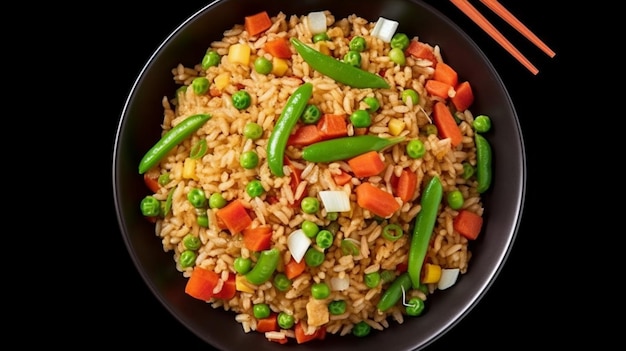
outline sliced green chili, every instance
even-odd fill
[[[395,279],[382,295],[377,305],[378,310],[383,312],[392,307],[399,301],[403,294],[403,290],[408,291],[411,287],[411,279],[408,272],[404,272]]]
[[[348,159],[369,151],[380,151],[388,147],[392,146],[405,140],[404,136],[393,137],[389,138],[384,138],[368,134],[364,135],[352,136],[331,139],[315,143],[304,147],[302,157],[309,162],[330,162]]]
[[[267,152],[268,164],[271,171],[275,176],[284,176],[283,168],[284,158],[284,154],[288,138],[290,134],[306,107],[311,96],[313,87],[312,83],[307,82],[298,87],[288,99],[269,137],[267,145]]]
[[[356,239],[350,238],[346,238],[341,240],[340,246],[343,254],[346,255],[358,256],[360,253],[360,244]]]
[[[490,186],[492,179],[492,152],[491,147],[486,138],[475,132],[476,155],[477,159],[476,170],[476,178],[478,183],[477,190],[480,193],[485,192]]]
[[[434,226],[437,218],[439,206],[443,196],[443,188],[439,177],[435,176],[430,179],[422,193],[420,202],[421,206],[421,210],[416,217],[409,250],[408,263],[408,273],[413,287],[418,288],[420,284],[421,271],[423,262],[426,256]]]
[[[165,202],[164,203],[163,207],[162,216],[164,217],[169,214],[170,211],[172,207],[173,200],[173,196],[175,189],[171,189],[168,193],[168,195]]]
[[[382,236],[386,239],[391,241],[395,241],[402,237],[403,233],[404,233],[402,227],[399,225],[394,223],[392,224],[387,224],[387,225],[383,227]]]
[[[289,39],[296,50],[309,65],[315,70],[331,78],[340,83],[345,84],[354,88],[389,88],[389,84],[381,76],[341,61],[331,56],[322,53],[316,50],[294,37]]]
[[[280,252],[277,248],[273,248],[261,252],[257,262],[254,266],[249,272],[245,274],[246,279],[251,283],[256,285],[260,285],[269,280],[276,269],[278,265],[280,258]]]
[[[202,157],[206,154],[208,148],[206,139],[202,139],[196,143],[192,148],[190,152],[190,158],[193,159],[198,159]]]

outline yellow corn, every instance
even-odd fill
[[[288,68],[288,64],[286,60],[274,57],[273,56],[272,63],[273,67],[271,73],[277,76],[283,76],[287,70]]]
[[[389,122],[388,121],[388,126],[390,134],[397,136],[404,130],[406,125],[404,121],[398,118],[391,118]]]
[[[427,284],[432,283],[436,283],[440,280],[442,271],[441,266],[434,264],[429,263],[425,263],[423,267],[423,270],[422,283]]]
[[[327,45],[327,44],[322,41],[320,41],[316,43],[317,49],[320,52],[326,55],[330,55],[330,50]]]
[[[230,46],[228,54],[228,58],[231,63],[239,63],[243,65],[248,65],[250,61],[250,54],[251,50],[249,46],[245,44],[238,43]]]
[[[251,293],[254,293],[254,289],[248,286],[247,280],[244,275],[237,274],[235,280],[235,282],[236,290],[239,291]]]
[[[186,158],[184,162],[183,167],[182,177],[185,179],[190,179],[199,180],[196,174],[196,159]]]
[[[229,84],[230,80],[230,74],[228,73],[221,73],[214,78],[215,87],[219,90],[223,89]]]

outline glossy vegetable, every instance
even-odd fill
[[[425,306],[425,304],[423,300],[417,297],[411,297],[405,307],[405,311],[407,315],[412,316],[419,316],[423,313]]]
[[[390,44],[391,48],[398,48],[402,50],[403,51],[407,49],[409,45],[410,41],[409,37],[404,33],[395,33],[391,39]]]
[[[331,315],[339,315],[344,314],[346,310],[347,304],[345,300],[333,300],[335,301],[331,301],[328,305],[328,309]]]
[[[243,239],[244,246],[248,249],[253,252],[257,252],[269,249],[271,245],[271,240],[273,232],[272,227],[268,225],[258,226],[259,227],[249,228],[251,227],[246,228],[242,231]]]
[[[343,137],[348,135],[346,118],[344,114],[334,114],[324,113],[321,117],[317,124],[317,127],[321,135],[322,139],[329,139]]]
[[[269,317],[271,313],[271,310],[268,304],[264,303],[258,303],[253,305],[253,316],[258,319],[261,319]]]
[[[369,151],[349,159],[347,162],[350,168],[355,176],[361,178],[368,177],[380,174],[385,168],[385,165],[377,151]]]
[[[458,268],[453,268],[449,269],[442,269],[441,277],[436,287],[440,290],[444,290],[450,287],[455,284],[458,278],[460,271]]]
[[[207,121],[211,118],[211,114],[197,114],[189,117],[184,120],[165,133],[162,137],[143,157],[139,164],[138,170],[141,175],[160,162],[167,154],[170,151],[181,142],[197,130]]]
[[[257,179],[254,179],[247,183],[245,189],[247,194],[252,198],[260,196],[265,192],[265,190],[261,181]]]
[[[361,135],[337,138],[323,141],[304,147],[302,155],[303,159],[312,162],[329,162],[345,160],[370,151],[380,151],[401,142],[405,140],[404,136],[393,137],[389,138],[384,138],[367,134]]]
[[[218,209],[224,207],[227,203],[227,201],[226,201],[221,193],[215,193],[211,194],[208,201],[209,207],[209,208],[214,209]]]
[[[229,231],[234,235],[240,232],[251,224],[252,220],[241,200],[233,200],[225,206],[215,211],[215,215],[221,220]]]
[[[251,139],[252,140],[256,140],[260,138],[263,134],[263,130],[261,126],[257,123],[253,122],[248,122],[244,127],[243,131],[243,135],[247,138]]]
[[[255,36],[266,30],[270,28],[272,24],[270,17],[266,11],[262,11],[253,15],[245,16],[244,21],[244,27],[250,36]]]
[[[159,216],[161,209],[160,201],[156,198],[154,196],[148,195],[141,200],[140,207],[143,216],[150,217],[154,217]]]
[[[403,289],[405,293],[411,288],[412,284],[409,274],[406,272],[399,275],[389,286],[384,292],[381,297],[377,305],[378,310],[383,312],[397,304],[401,298],[403,294]]]
[[[359,52],[354,50],[350,50],[344,55],[343,60],[343,62],[355,67],[360,68],[361,64],[361,56]]]
[[[279,312],[277,318],[278,326],[283,329],[289,329],[293,327],[295,323],[295,319],[294,316],[289,314],[285,312]]]
[[[377,270],[376,272],[368,273],[364,275],[364,279],[363,279],[366,286],[370,288],[374,288],[378,286],[379,285],[381,281],[381,277],[379,272]]]
[[[324,207],[328,213],[345,212],[350,211],[351,207],[350,203],[349,194],[342,190],[323,190],[318,193],[322,201]]]
[[[450,191],[446,196],[446,198],[447,202],[451,209],[455,210],[459,210],[463,205],[464,203],[464,199],[463,195],[461,191],[457,189]]]
[[[272,61],[263,56],[258,56],[253,63],[253,65],[254,69],[257,73],[265,75],[270,74],[273,68],[273,66]]]
[[[299,262],[294,259],[290,259],[285,265],[284,268],[286,277],[291,280],[303,273],[306,268],[306,264],[304,260],[302,260]]]
[[[186,250],[180,253],[179,262],[182,268],[185,268],[193,266],[197,257],[197,255],[194,251],[190,250]]]
[[[295,323],[294,330],[295,338],[297,343],[300,344],[314,340],[324,340],[326,335],[326,328],[322,327],[318,328],[313,334],[306,334],[302,325],[301,322]]]
[[[206,139],[202,139],[192,146],[192,147],[190,151],[190,158],[193,159],[198,159],[205,155],[207,151],[207,143]]]
[[[492,149],[487,139],[478,133],[475,133],[476,156],[477,158],[476,168],[477,190],[479,193],[483,193],[490,188],[492,177]]]
[[[271,313],[270,311],[270,315],[267,317],[258,319],[257,322],[257,326],[256,331],[262,333],[270,332],[273,331],[277,331],[280,329],[278,325],[277,319],[278,313]]]
[[[449,98],[449,94],[453,87],[449,84],[432,79],[425,82],[424,89],[431,95],[439,98],[445,101]]]
[[[407,143],[406,147],[406,151],[409,157],[415,159],[423,157],[426,151],[424,143],[421,140],[417,139],[412,139]]]
[[[349,49],[353,51],[359,52],[363,52],[366,48],[367,46],[365,38],[364,38],[360,36],[355,36],[350,40],[349,45]]]
[[[371,35],[380,39],[385,43],[389,43],[392,39],[395,34],[397,28],[399,24],[399,22],[382,17],[379,17],[372,30]]]
[[[187,281],[185,288],[185,293],[200,300],[207,301],[213,297],[213,291],[219,280],[219,276],[214,271],[197,266],[195,266],[192,271],[191,275]]]
[[[360,110],[356,110],[349,116],[350,122],[355,126],[353,127],[361,128],[368,127],[372,124],[371,116],[367,110],[363,110],[359,109]]]
[[[303,212],[309,214],[313,214],[319,211],[320,206],[319,201],[317,198],[310,196],[306,196],[308,197],[303,198],[301,202],[301,208]]]
[[[371,326],[364,321],[359,321],[361,322],[356,323],[353,328],[352,330],[352,334],[357,337],[364,337],[370,334],[371,330]]]
[[[245,109],[250,106],[251,102],[251,97],[249,93],[245,90],[239,90],[232,95],[231,99],[234,107],[238,109],[239,110]]]
[[[406,89],[401,92],[401,99],[406,105],[409,98],[410,99],[413,106],[417,105],[419,102],[419,96],[417,92],[413,89]]]
[[[325,33],[327,29],[326,14],[322,11],[315,11],[308,13],[307,17],[309,24],[309,29],[312,34]]]
[[[482,228],[483,218],[477,214],[468,210],[460,210],[458,214],[453,221],[453,228],[466,238],[470,240],[475,240],[478,236]]]
[[[411,40],[405,52],[410,55],[416,58],[421,59],[427,60],[431,62],[435,65],[438,62],[436,56],[435,56],[432,48],[428,44],[421,42],[417,40]]]
[[[205,77],[197,77],[192,80],[192,82],[191,87],[196,95],[202,95],[206,93],[209,90],[210,84],[209,80]]]
[[[374,73],[358,68],[327,55],[321,53],[294,37],[293,36],[290,40],[295,49],[310,66],[315,70],[339,82],[355,88],[389,88],[388,83],[380,76]]]
[[[311,294],[313,298],[318,299],[323,299],[327,298],[330,294],[330,289],[328,285],[324,282],[319,282],[321,283],[313,283],[311,286]]]
[[[292,53],[289,46],[289,42],[283,37],[278,37],[267,42],[264,46],[264,50],[274,57],[285,59],[291,58]]]
[[[403,169],[398,179],[397,184],[395,188],[395,192],[396,196],[400,197],[403,202],[407,202],[411,200],[415,193],[417,186],[417,174],[409,169]]]
[[[325,254],[314,247],[309,247],[306,252],[304,258],[305,261],[308,267],[317,267],[323,263],[325,258]]]
[[[241,166],[246,169],[251,169],[255,168],[258,164],[259,162],[259,158],[258,154],[254,151],[253,150],[249,150],[242,153],[239,160]]]
[[[455,96],[450,99],[457,111],[463,111],[470,107],[474,100],[473,91],[469,82],[465,81],[458,84],[455,88]]]
[[[249,258],[245,258],[240,256],[234,259],[233,265],[236,272],[240,274],[245,274],[249,272],[252,267],[252,260]]]
[[[207,50],[202,60],[201,65],[204,70],[206,70],[211,67],[217,66],[220,63],[221,57],[217,52],[216,50],[210,49],[208,50]]]
[[[463,137],[461,131],[448,107],[445,103],[438,101],[433,107],[432,117],[435,124],[436,125],[441,139],[450,138],[452,147],[455,147],[461,143]]]
[[[355,190],[357,202],[359,206],[370,211],[374,214],[383,218],[387,218],[400,208],[400,204],[395,199],[393,195],[369,182],[364,182],[357,186]]]
[[[202,208],[206,206],[206,202],[207,200],[204,191],[200,188],[193,188],[191,189],[190,189],[187,195],[187,200],[191,203],[193,207],[198,208]]]
[[[491,128],[491,120],[488,116],[484,115],[480,115],[476,117],[472,123],[472,126],[476,132],[480,133],[484,133],[488,132]]]
[[[435,64],[435,69],[433,75],[434,80],[448,84],[450,86],[455,87],[458,83],[458,73],[449,65],[443,62],[439,62]]]
[[[259,256],[258,260],[254,266],[249,272],[245,274],[246,279],[251,283],[256,285],[260,285],[269,280],[276,269],[278,265],[280,258],[280,252],[276,247],[271,249],[262,251]]]
[[[316,243],[318,247],[322,249],[326,249],[330,247],[333,243],[334,235],[328,230],[324,229],[324,230],[319,231],[315,238]]]
[[[287,291],[291,286],[291,280],[287,277],[285,273],[277,273],[274,278],[273,283],[277,290],[282,291]]]
[[[410,245],[407,270],[413,287],[418,288],[420,284],[422,267],[429,245],[432,234],[438,214],[439,206],[441,202],[443,194],[443,188],[439,177],[435,176],[428,181],[421,195],[421,209],[416,218]]]
[[[404,232],[401,226],[395,223],[384,225],[383,230],[381,235],[386,239],[391,241],[395,241],[399,239],[399,238],[403,236]]]
[[[303,229],[297,229],[290,233],[287,239],[287,244],[292,257],[296,262],[300,262],[304,256],[312,241],[310,237],[306,234]]]
[[[306,124],[312,124],[317,123],[320,119],[322,114],[320,110],[316,105],[310,104],[308,105],[307,105],[301,117],[302,122]]]
[[[313,86],[311,83],[304,83],[296,89],[288,99],[269,137],[267,148],[267,152],[268,164],[271,171],[275,176],[284,176],[283,166],[284,164],[284,156],[285,150],[289,136],[305,108],[312,94]]]
[[[189,250],[198,250],[201,246],[201,240],[196,236],[190,233],[183,237],[182,242],[184,247]]]

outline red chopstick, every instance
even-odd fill
[[[500,31],[495,28],[477,9],[466,0],[450,0],[453,4],[474,22],[505,49],[534,75],[538,74],[538,69],[514,46],[502,35]]]
[[[531,41],[531,42],[545,53],[552,58],[555,56],[555,52],[551,49],[528,28],[515,17],[515,16],[496,0],[479,0],[484,4],[513,27],[521,34]]]

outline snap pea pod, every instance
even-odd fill
[[[249,272],[245,274],[245,278],[251,283],[256,285],[260,285],[269,280],[276,269],[278,265],[280,258],[280,252],[276,247],[271,249],[262,251],[259,256],[258,260],[254,266]]]
[[[439,206],[441,202],[443,194],[443,188],[439,177],[435,176],[430,179],[422,193],[420,202],[421,206],[421,210],[416,217],[409,250],[408,263],[407,271],[410,277],[414,289],[420,287],[421,270],[430,242],[435,223],[437,218]]]
[[[294,127],[305,109],[312,94],[313,87],[312,83],[306,82],[297,88],[288,99],[269,137],[267,148],[268,166],[273,174],[280,177],[284,176],[283,168],[284,158],[284,154],[289,136]]]
[[[370,151],[380,151],[406,140],[404,136],[385,138],[366,134],[364,135],[342,137],[318,142],[307,146],[303,148],[302,158],[310,162],[331,162],[341,160],[345,160]]]
[[[139,174],[143,174],[155,165],[173,149],[177,145],[196,131],[207,121],[212,117],[210,114],[197,114],[189,117],[184,120],[165,133],[162,137],[143,157],[139,164]]]
[[[483,136],[475,132],[475,140],[477,161],[476,170],[476,178],[478,183],[477,190],[479,193],[483,193],[490,187],[492,179],[492,149],[487,139]]]
[[[406,272],[400,275],[396,278],[382,295],[377,305],[378,310],[383,312],[392,307],[397,303],[402,296],[403,289],[406,292],[411,288],[412,284],[409,274]]]
[[[313,69],[339,82],[355,88],[389,88],[389,84],[381,76],[341,61],[331,56],[322,53],[312,48],[293,36],[290,41],[298,53]]]

